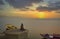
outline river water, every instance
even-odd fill
[[[40,39],[41,38],[40,33],[44,33],[42,34],[47,33],[51,34],[54,33],[59,33],[60,35],[60,19],[39,19],[27,18],[14,17],[0,17],[0,30],[1,28],[0,32],[6,31],[5,30],[5,25],[7,24],[11,24],[19,28],[22,22],[24,24],[24,28],[28,29],[29,31],[29,38],[34,39]]]

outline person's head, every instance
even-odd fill
[[[23,26],[23,23],[21,23],[21,26]]]

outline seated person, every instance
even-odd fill
[[[25,31],[25,30],[23,26],[23,24],[21,24],[21,28],[20,29],[21,31]]]

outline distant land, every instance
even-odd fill
[[[43,20],[60,20],[60,18],[29,18],[17,16],[1,16],[0,14],[0,18],[5,18],[3,17],[12,18],[16,18],[27,19],[33,19],[40,20],[38,19]]]

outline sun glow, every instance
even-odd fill
[[[41,18],[45,18],[45,14],[46,15],[44,12],[40,12],[39,14],[38,12],[38,17]]]
[[[38,14],[38,18],[56,18],[56,14],[57,15],[55,12],[51,12],[45,11],[43,12],[39,12]]]

